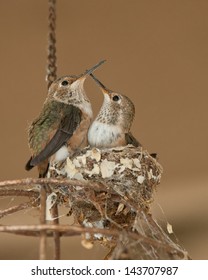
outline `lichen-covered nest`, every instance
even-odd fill
[[[159,184],[161,176],[162,169],[159,163],[145,151],[141,148],[137,148],[131,146],[100,150],[95,148],[91,149],[87,148],[78,153],[71,158],[67,158],[63,163],[51,164],[49,171],[49,177],[76,179],[80,181],[90,182],[88,184],[96,183],[97,189],[89,186],[89,188],[77,187],[72,188],[60,187],[57,191],[64,195],[65,201],[71,209],[74,216],[79,223],[86,226],[113,227],[118,226],[124,228],[132,228],[136,214],[137,209],[141,208],[146,210],[149,209],[149,205],[153,198],[153,194],[155,187]]]
[[[155,259],[186,258],[184,252],[178,245],[174,244],[171,240],[162,230],[152,217],[150,207],[156,187],[160,182],[162,172],[162,168],[158,161],[147,152],[140,147],[137,148],[130,146],[108,149],[86,148],[62,162],[56,163],[51,163],[48,175],[49,177],[74,180],[77,182],[73,187],[65,186],[58,186],[53,190],[56,194],[61,204],[70,208],[70,212],[74,215],[75,221],[87,228],[108,229],[119,234],[110,236],[103,234],[84,234],[83,237],[85,244],[97,241],[111,249],[108,258],[113,259],[120,259],[124,258],[133,259]]]
[[[126,215],[132,215],[137,208],[148,209],[150,203],[153,199],[153,193],[155,188],[160,182],[162,167],[147,151],[143,151],[142,148],[137,148],[130,146],[117,148],[100,150],[96,148],[91,149],[87,148],[78,153],[71,158],[67,158],[64,162],[50,165],[49,176],[53,177],[75,179],[86,182],[99,184],[100,188],[98,190],[94,189],[88,189],[80,187],[72,189],[62,187],[58,190],[69,197],[69,204],[72,209],[73,213],[79,221],[92,222],[102,219],[106,219],[108,215],[113,221],[118,223],[124,227],[123,223],[126,223]]]

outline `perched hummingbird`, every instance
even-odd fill
[[[62,77],[54,81],[49,88],[48,94],[41,111],[39,115],[32,123],[29,128],[29,147],[32,153],[32,155],[25,167],[26,170],[29,170],[36,166],[38,167],[39,177],[45,177],[47,173],[49,162],[49,158],[56,161],[61,161],[71,154],[77,149],[87,145],[87,132],[92,120],[93,115],[92,111],[91,104],[85,92],[83,85],[86,78],[90,74],[101,65],[105,61],[101,61],[90,69],[85,71],[84,73],[78,76],[71,75]]]
[[[130,131],[131,126],[134,118],[135,113],[135,109],[134,105],[130,99],[126,96],[115,92],[106,88],[92,73],[91,76],[100,87],[104,95],[104,100],[101,108],[96,118],[89,128],[88,133],[88,141],[91,146],[101,148],[109,148],[131,144],[137,147],[141,145],[135,138]]]

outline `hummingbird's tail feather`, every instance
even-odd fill
[[[33,158],[31,157],[28,161],[25,166],[25,168],[28,172],[30,170],[35,166],[31,165],[31,162]]]
[[[158,157],[157,153],[151,153],[150,156],[156,159],[158,159]]]
[[[39,177],[40,178],[45,178],[48,171],[49,165],[48,161],[44,161],[42,164],[38,165]],[[33,159],[32,155],[31,157],[28,161],[25,166],[25,169],[28,171],[32,169],[35,165],[31,164],[31,163]]]
[[[131,132],[129,132],[125,134],[125,136],[126,144],[130,144],[136,147],[142,147],[141,143],[133,136]]]
[[[44,170],[39,170],[39,178],[45,178],[48,172],[49,164],[48,162],[47,168]]]

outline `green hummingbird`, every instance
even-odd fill
[[[105,61],[103,60],[82,74],[77,76],[74,75],[64,76],[54,81],[49,88],[47,97],[43,105],[43,107],[39,115],[31,124],[28,131],[28,139],[29,145],[32,155],[25,167],[26,170],[30,170],[35,166],[37,166],[39,173],[39,178],[45,177],[47,173],[49,162],[49,160],[59,161],[63,160],[78,149],[87,145],[87,132],[92,120],[93,114],[91,104],[86,94],[83,86],[86,78]]]

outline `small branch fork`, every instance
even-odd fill
[[[61,179],[49,178],[28,178],[26,179],[12,180],[0,182],[0,196],[20,196],[27,197],[31,200],[28,202],[22,203],[19,205],[11,207],[5,210],[0,211],[0,218],[4,217],[8,215],[22,210],[40,206],[40,225],[36,226],[0,226],[0,231],[13,233],[20,234],[28,236],[37,236],[40,238],[39,249],[39,259],[46,259],[47,243],[46,245],[47,237],[52,236],[54,240],[54,259],[60,259],[60,237],[63,235],[71,236],[72,235],[78,235],[81,233],[89,232],[88,230],[84,228],[68,227],[59,225],[58,212],[58,207],[56,203],[51,210],[52,220],[53,225],[48,225],[46,219],[46,202],[48,191],[48,186],[65,186],[72,187],[76,186],[83,187],[87,189],[91,188],[95,190],[99,190],[103,189],[102,184],[95,183],[91,182],[91,183],[82,181]],[[20,189],[20,187],[28,187],[31,189]],[[109,234],[113,235],[116,234],[109,231]],[[34,187],[41,186],[40,190]],[[95,229],[95,232],[99,232],[99,229]],[[90,231],[93,232],[92,228]]]
[[[0,219],[10,214],[12,214],[22,210],[40,206],[40,225],[26,226],[0,226],[0,232],[3,232],[19,234],[27,236],[36,236],[40,238],[39,249],[39,259],[43,260],[46,259],[47,244],[46,243],[48,237],[53,237],[54,241],[54,259],[60,259],[60,236],[68,236],[79,235],[82,233],[88,232],[92,233],[95,232],[99,232],[99,229],[87,229],[79,227],[64,226],[59,224],[58,213],[58,208],[56,203],[51,210],[51,212],[53,223],[52,225],[48,225],[46,221],[46,202],[48,191],[48,186],[69,186],[67,187],[80,186],[84,187],[88,190],[90,186],[95,189],[101,189],[102,185],[96,183],[80,182],[76,180],[63,180],[52,178],[28,178],[26,179],[12,180],[0,182],[0,197],[19,196],[28,197],[30,201],[0,211]],[[109,235],[116,235],[116,231],[114,234],[112,231],[102,231]],[[26,187],[30,189],[20,189],[22,187]],[[36,187],[41,186],[40,190]]]
[[[46,259],[46,253],[47,249],[46,242],[48,236],[53,236],[54,242],[54,259],[60,259],[60,237],[62,234],[62,228],[59,224],[58,213],[58,207],[56,203],[51,209],[52,221],[53,225],[47,225],[46,218],[46,206],[47,192],[49,188],[45,188],[50,185],[55,186],[82,186],[88,188],[90,184],[92,186],[94,185],[98,187],[98,184],[79,182],[75,180],[59,180],[51,178],[50,179],[44,178],[33,178],[29,179],[23,179],[7,181],[0,182],[0,197],[19,196],[27,197],[31,200],[28,202],[22,203],[16,206],[13,206],[7,209],[0,211],[0,219],[10,214],[12,214],[22,210],[27,209],[34,207],[40,206],[40,226],[32,226],[32,231],[30,230],[30,226],[23,226],[23,230],[17,226],[11,226],[9,227],[1,226],[0,231],[17,233],[22,234],[28,236],[40,236],[39,253],[39,257],[41,260]],[[28,186],[31,188],[26,190],[19,188]],[[40,191],[33,188],[41,185]],[[75,235],[80,234],[77,230]],[[80,232],[85,232],[84,228]],[[48,228],[51,231],[48,234]],[[71,229],[68,231],[71,232]]]

